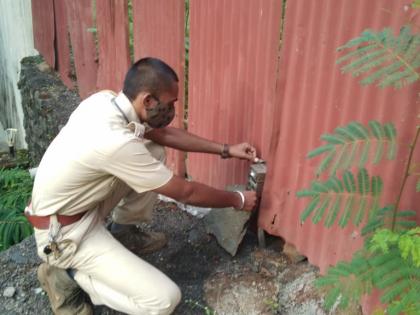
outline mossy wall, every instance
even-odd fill
[[[21,92],[24,117],[24,126],[26,133],[26,140],[28,147],[30,162],[33,167],[38,165],[47,147],[67,121],[72,112],[81,101],[76,91],[68,89],[62,82],[58,76],[43,60],[40,56],[22,58],[20,79],[18,86]]]

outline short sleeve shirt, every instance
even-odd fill
[[[71,215],[92,209],[109,196],[117,179],[122,180],[134,190],[139,193],[156,189],[167,183],[173,176],[172,172],[162,163],[154,158],[145,146],[143,137],[147,127],[141,123],[130,101],[122,92],[115,97],[114,92],[104,91],[92,95],[81,103],[72,114],[67,123],[50,145],[44,155],[38,168],[34,184],[32,199],[32,210],[35,215],[47,215],[55,213]]]

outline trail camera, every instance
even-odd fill
[[[266,246],[264,230],[258,227],[257,223],[257,214],[259,209],[261,197],[265,179],[267,169],[266,166],[265,161],[261,160],[259,162],[251,164],[248,177],[248,181],[246,189],[256,191],[257,195],[257,201],[256,210],[258,210],[254,212],[254,220],[251,219],[251,221],[254,221],[257,232],[258,241],[259,247],[264,248]]]
[[[247,190],[252,190],[257,192],[257,197],[260,198],[262,193],[263,188],[266,174],[266,166],[265,161],[260,161],[262,162],[253,163],[250,167],[250,169],[248,177]]]

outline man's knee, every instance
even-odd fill
[[[165,290],[166,295],[164,298],[164,302],[167,306],[166,310],[161,314],[171,314],[179,303],[180,303],[181,299],[182,296],[181,291],[177,285],[173,283],[172,287]]]
[[[180,290],[178,286],[174,283],[169,283],[162,287],[156,288],[156,296],[152,299],[148,301],[154,301],[147,305],[146,306],[142,303],[145,301],[138,301],[139,305],[139,309],[141,309],[141,315],[146,310],[149,314],[164,315],[168,315],[172,313],[181,300],[182,295]]]

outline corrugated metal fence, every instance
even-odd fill
[[[129,5],[128,0],[105,0],[101,1],[83,0],[72,1],[58,0],[32,0],[32,7],[35,47],[44,57],[49,64],[58,71],[63,81],[68,87],[74,88],[74,77],[79,93],[83,98],[99,90],[108,89],[117,91],[121,90],[124,76],[132,61],[147,56],[155,56],[164,60],[176,70],[179,76],[181,92],[184,86],[184,1],[174,0],[134,0],[131,7],[133,19],[131,45],[134,51],[134,59],[130,59]],[[179,174],[183,174],[185,170],[184,155],[169,149],[168,156],[168,165]],[[176,116],[172,125],[182,127],[184,123],[183,98],[183,93],[180,93]]]
[[[402,169],[407,157],[407,145],[414,133],[420,104],[416,102],[419,85],[413,85],[398,91],[389,88],[381,90],[373,86],[363,87],[351,76],[341,74],[335,62],[338,56],[336,48],[368,28],[380,30],[387,26],[392,27],[396,33],[403,24],[419,22],[416,13],[412,11],[409,0],[321,0],[317,1],[247,0],[190,0],[190,36],[188,96],[188,129],[194,133],[221,142],[233,143],[247,140],[256,145],[263,158],[268,161],[268,172],[258,224],[271,234],[284,237],[324,271],[330,265],[342,259],[349,259],[353,251],[361,245],[360,231],[351,226],[343,230],[337,227],[327,229],[309,222],[302,225],[298,216],[307,203],[296,199],[296,191],[308,186],[313,177],[316,161],[305,160],[306,153],[319,145],[320,135],[355,120],[365,123],[372,119],[396,124],[401,145],[397,162],[385,162],[371,170],[376,174],[381,174],[386,184],[385,191],[387,201],[392,201],[401,179]],[[130,60],[127,12],[127,2],[123,0],[96,1],[96,27],[93,23],[92,1],[32,0],[36,46],[50,64],[55,66],[66,83],[71,86],[69,78],[70,60],[74,60],[79,91],[83,97],[101,88],[119,89]],[[184,44],[184,0],[133,0],[134,58],[151,55],[165,59],[178,73],[183,87],[185,53]],[[247,162],[221,160],[215,156],[190,154],[187,161],[188,173],[195,179],[221,188],[228,184],[245,182]],[[403,197],[402,208],[411,209],[420,201],[412,179]],[[172,153],[170,160],[171,166],[182,173],[184,166],[183,155]],[[175,125],[182,126],[183,120],[182,97]],[[93,27],[97,28],[97,39],[89,29]],[[69,57],[70,38],[73,57]]]

